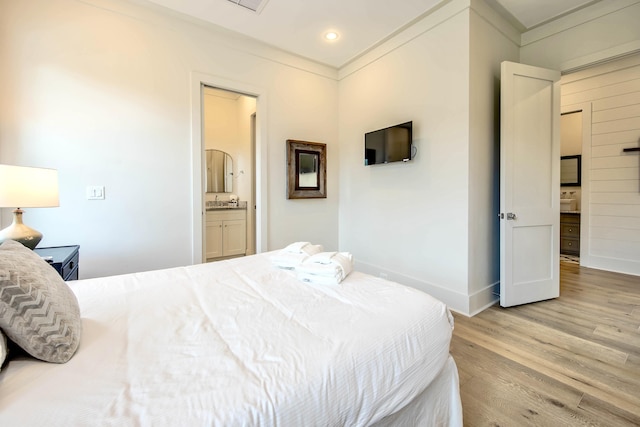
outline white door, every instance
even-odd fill
[[[501,147],[500,174],[500,305],[506,307],[559,297],[559,201],[560,143],[559,132],[560,110],[560,72],[504,61],[501,70]]]

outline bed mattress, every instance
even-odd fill
[[[24,357],[13,358],[0,374],[0,426],[241,426],[369,426],[400,410],[420,395],[448,363],[453,320],[446,306],[423,292],[355,271],[337,286],[321,286],[300,282],[292,272],[272,267],[267,254],[186,267],[69,282],[79,301],[84,331],[78,352],[67,364],[51,364]]]

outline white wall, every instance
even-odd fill
[[[239,99],[238,117],[239,129],[239,137],[241,141],[246,141],[248,144],[237,156],[234,162],[234,190],[240,199],[247,202],[247,255],[256,254],[255,239],[255,200],[252,191],[255,177],[254,162],[252,151],[252,115],[256,113],[256,102],[254,98],[244,96]]]
[[[193,261],[192,222],[191,79],[194,72],[262,88],[268,97],[263,138],[267,158],[268,248],[282,247],[292,239],[308,238],[330,247],[337,247],[337,72],[201,23],[187,21],[158,7],[145,7],[119,0],[29,0],[0,2],[0,64],[0,161],[4,163],[58,168],[60,179],[60,208],[28,210],[24,221],[45,234],[41,246],[81,244],[80,277],[91,277],[189,264]],[[285,142],[289,137],[328,143],[328,199],[293,204],[285,199]],[[105,201],[86,201],[86,185],[105,185]],[[2,224],[6,226],[11,216],[5,213]]]
[[[581,155],[583,142],[583,116],[585,116],[579,106],[564,106],[560,124],[560,138],[561,144],[560,155],[564,156]],[[576,200],[576,210],[580,211],[581,207],[581,197],[582,190],[581,186],[560,186],[561,198],[572,198]],[[585,213],[583,217],[588,217]]]
[[[500,224],[497,216],[500,205],[500,107],[500,63],[506,60],[515,62],[519,61],[519,33],[502,19],[482,1],[473,1],[470,15],[470,112],[468,197],[469,237],[468,306],[465,313],[474,314],[496,302],[499,297],[500,263]]]
[[[216,149],[224,151],[230,154],[236,154],[240,149],[241,142],[239,136],[238,107],[238,99],[216,95],[217,91],[205,87],[203,91],[203,135],[205,149]]]
[[[581,265],[632,274],[640,275],[640,156],[638,152],[624,153],[623,148],[639,147],[640,139],[640,53],[633,56],[564,76],[562,80],[562,98],[563,108],[572,110],[581,105],[589,105],[590,114],[586,114],[589,144],[583,152],[583,176],[588,184],[582,187]]]
[[[495,239],[491,236],[496,196],[496,139],[500,132],[496,128],[496,73],[503,58],[517,59],[517,45],[504,37],[489,21],[500,20],[493,14],[487,17],[484,3],[474,2],[479,11],[471,11],[469,1],[453,1],[432,13],[400,35],[341,70],[340,93],[340,249],[355,253],[357,269],[377,275],[382,275],[426,291],[446,302],[455,310],[468,313],[493,300],[491,292],[497,278],[494,258],[498,253]],[[363,133],[409,120],[413,120],[414,142],[418,153],[410,163],[364,166]],[[476,301],[470,293],[483,294]],[[478,89],[478,93],[470,97],[470,90]],[[480,193],[471,196],[470,189]]]
[[[560,134],[561,142],[561,156],[580,155],[582,152],[582,143],[583,139],[582,134],[582,112],[579,110],[571,113],[563,114],[561,118]]]
[[[463,7],[457,15],[446,6],[428,17],[430,21],[423,32],[408,42],[343,78],[340,82],[340,249],[354,252],[357,268],[377,275],[381,273],[400,282],[418,287],[450,303],[467,293],[467,206],[468,112],[469,34],[467,13]],[[412,162],[364,166],[363,133],[411,120],[413,121],[413,140],[418,153]]]

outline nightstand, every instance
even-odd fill
[[[69,246],[47,247],[33,249],[35,253],[44,258],[51,257],[49,261],[50,265],[56,270],[65,281],[78,280],[79,251],[80,245],[71,245]]]

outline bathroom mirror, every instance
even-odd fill
[[[288,165],[287,176],[287,185],[288,189],[287,198],[291,199],[310,198],[326,198],[326,144],[293,140],[287,140],[287,161]]]
[[[297,171],[298,188],[303,189],[311,189],[315,190],[319,189],[319,154],[314,152],[309,152],[302,150],[298,150],[297,154],[298,173]]]
[[[232,192],[233,161],[230,155],[222,151],[214,149],[205,149],[206,165],[206,170],[205,191],[208,193],[228,193]]]
[[[581,155],[573,155],[571,156],[565,156],[561,157],[561,169],[560,182],[561,186],[581,186]]]

